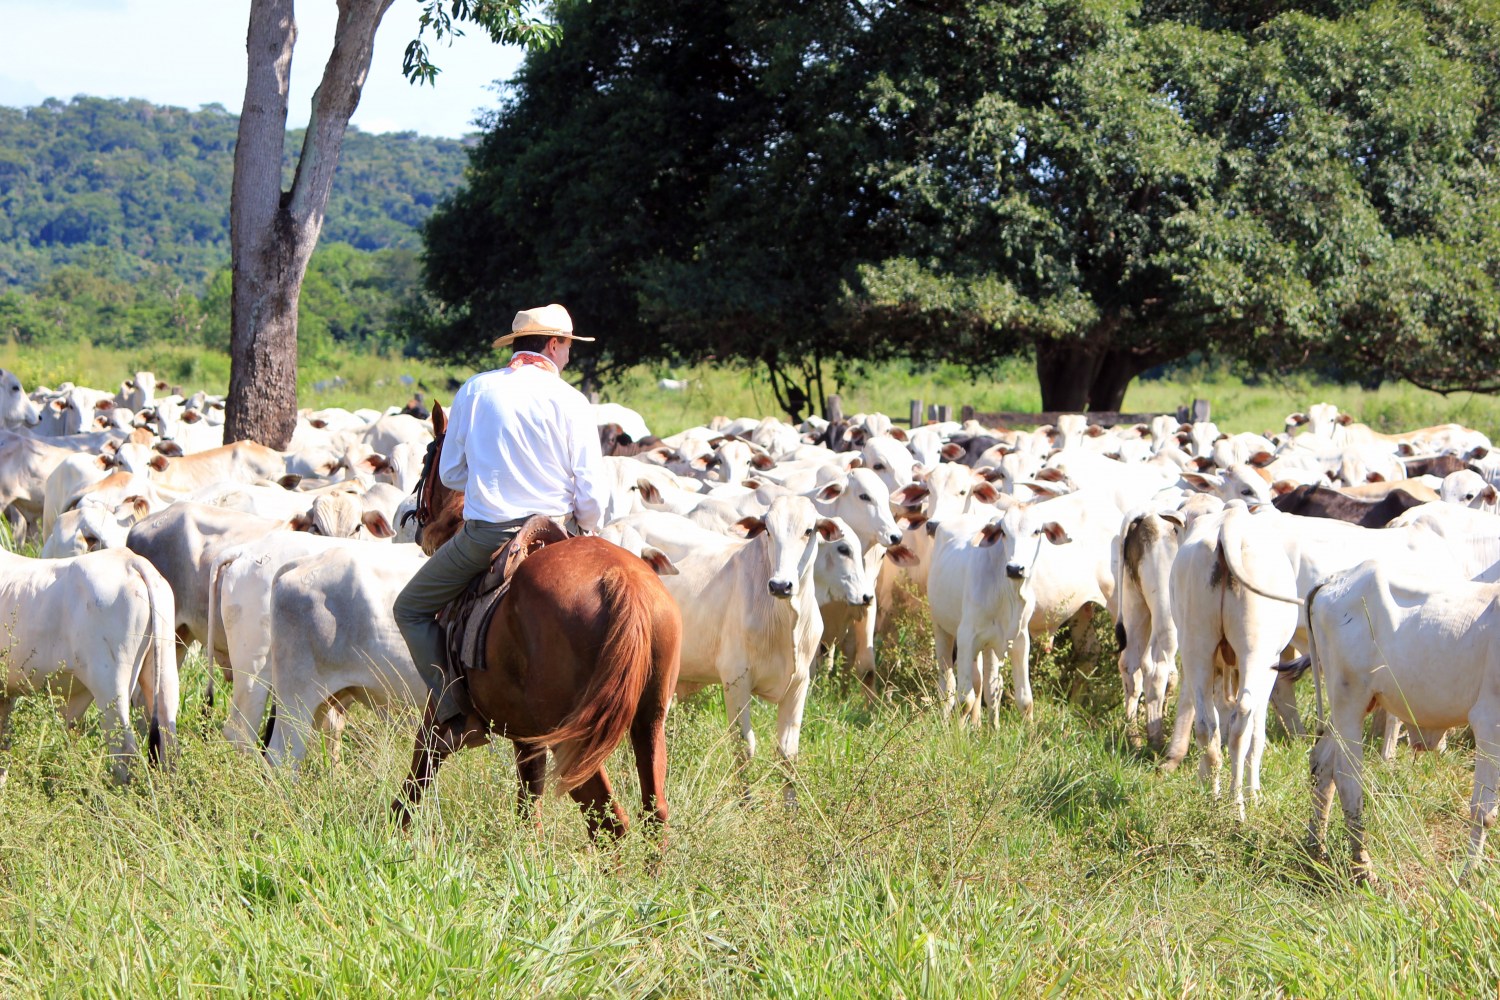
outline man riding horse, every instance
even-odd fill
[[[446,437],[432,470],[448,488],[464,491],[462,529],[438,549],[404,588],[394,604],[394,616],[418,670],[429,689],[428,716],[432,721],[432,749],[451,752],[479,725],[464,687],[449,671],[443,628],[434,617],[488,568],[495,551],[512,539],[527,519],[540,513],[561,523],[571,519],[579,532],[597,530],[607,494],[597,428],[587,398],[560,378],[574,340],[594,341],[574,334],[572,319],[563,306],[553,304],[516,313],[511,332],[493,341],[496,348],[513,344],[514,353],[506,367],[472,376],[458,391],[449,410]]]

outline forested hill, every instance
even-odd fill
[[[129,281],[145,271],[168,270],[189,287],[201,288],[215,270],[227,264],[230,196],[237,117],[216,104],[195,111],[156,106],[144,101],[78,97],[68,102],[53,99],[27,110],[0,108],[0,288],[30,288],[68,264],[85,264],[91,272]],[[404,133],[374,135],[351,128],[346,137],[322,233],[323,244],[342,242],[362,250],[420,247],[419,225],[439,198],[458,185],[466,162],[463,142]],[[289,132],[285,158],[288,182],[303,138],[300,130]]]

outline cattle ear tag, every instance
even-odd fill
[[[987,547],[996,543],[1005,533],[1003,527],[998,523],[992,523],[984,525],[975,540],[976,544],[981,547]]]

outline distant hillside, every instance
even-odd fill
[[[167,269],[190,288],[202,288],[214,271],[228,263],[228,221],[237,117],[216,104],[195,112],[141,102],[80,97],[68,102],[53,99],[27,111],[0,107],[0,288],[31,288],[69,264],[83,265],[92,273],[128,281]],[[344,242],[360,250],[420,247],[418,227],[438,199],[458,185],[466,162],[463,142],[404,133],[375,135],[349,129],[327,211],[322,242]],[[300,130],[289,133],[285,155],[288,182],[303,135]]]

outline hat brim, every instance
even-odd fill
[[[533,336],[557,337],[587,342],[593,342],[598,338],[581,336],[571,332],[558,330],[533,330],[508,333],[494,340],[491,346],[498,348],[509,345],[515,340],[522,337]]]

